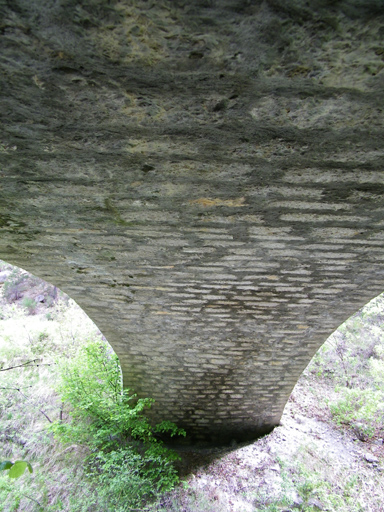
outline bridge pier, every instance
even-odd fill
[[[0,115],[0,257],[54,283],[75,299],[99,327],[120,357],[126,386],[154,399],[153,420],[170,419],[185,427],[192,439],[218,443],[252,439],[276,426],[295,382],[318,348],[343,321],[384,289],[383,61],[383,15],[379,1],[344,0],[331,6],[323,0],[291,2],[289,10],[284,1],[173,2],[84,0],[80,4],[16,0],[0,7]]]

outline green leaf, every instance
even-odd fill
[[[1,463],[0,464],[0,470],[5,470],[10,469],[13,465],[14,464],[10,461],[5,461]]]
[[[16,461],[10,469],[8,475],[11,478],[18,478],[23,475],[28,465],[29,464],[25,461]]]

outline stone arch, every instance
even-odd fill
[[[171,2],[130,4],[88,0],[79,9],[61,0],[49,8],[38,1],[18,1],[0,8],[2,18],[1,55],[2,125],[0,143],[0,256],[53,282],[73,297],[99,326],[120,356],[126,385],[158,400],[152,414],[178,422],[196,439],[249,439],[276,426],[293,385],[316,349],[346,317],[384,289],[383,258],[384,184],[381,161],[383,153],[382,20],[375,1],[364,4],[346,0],[331,8],[319,0],[309,7],[299,0],[291,13],[279,2]]]

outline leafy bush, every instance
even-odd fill
[[[185,435],[185,431],[178,429],[172,422],[163,422],[152,428],[144,413],[154,402],[150,398],[139,399],[122,388],[120,364],[117,357],[103,339],[89,340],[71,359],[60,363],[61,381],[57,391],[64,402],[70,405],[68,421],[55,422],[51,427],[57,437],[65,442],[85,444],[90,447],[92,453],[87,460],[88,473],[90,478],[97,481],[98,503],[108,500],[113,510],[122,511],[142,505],[143,501],[154,498],[158,493],[172,489],[179,480],[173,463],[178,459],[177,454],[165,447],[157,434],[166,432],[170,435]]]
[[[43,355],[47,356],[50,352],[54,350],[55,348],[53,341],[49,333],[45,330],[39,332],[33,333],[29,336],[29,347],[33,356],[43,356]]]
[[[370,361],[370,373],[378,389],[384,392],[384,346],[375,346],[375,354],[378,358],[372,358]]]
[[[384,423],[384,403],[382,394],[370,389],[363,390],[361,389],[352,389],[344,388],[341,393],[341,397],[336,401],[330,404],[330,409],[338,424],[346,424],[353,428],[358,436],[362,438],[366,437],[371,438],[375,433],[376,429],[381,428]]]
[[[27,309],[29,313],[29,314],[33,314],[36,312],[37,304],[32,298],[26,297],[25,297],[22,302],[23,307]]]
[[[15,267],[4,283],[2,290],[4,296],[9,302],[20,299],[23,293],[27,288],[28,274],[20,268]]]

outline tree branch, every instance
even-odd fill
[[[4,368],[0,368],[0,372],[3,371],[11,370],[17,368],[22,367],[37,366],[35,367],[42,366],[50,366],[55,364],[57,363],[37,363],[35,362],[39,360],[38,359],[34,359],[36,360],[29,361],[25,363],[20,364],[20,365]]]
[[[16,366],[14,366],[6,368],[1,368],[0,371],[5,371],[17,368],[26,366],[32,364],[30,363],[34,363],[39,360],[38,359],[34,359],[34,360],[29,361]]]
[[[20,389],[21,388],[12,388],[0,387],[0,389],[15,390],[19,392],[22,396],[28,400],[29,400],[29,397],[24,394]],[[51,419],[48,417],[46,413],[37,406],[35,404],[35,406],[39,411],[40,413],[44,415],[44,416],[51,424],[53,423]],[[32,387],[31,385],[30,387]]]

